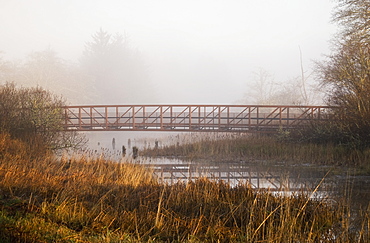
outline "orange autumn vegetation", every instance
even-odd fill
[[[29,159],[26,145],[3,134],[0,140],[0,237],[5,242],[228,242],[369,242],[370,209],[361,211],[360,220],[354,224],[345,203],[322,200],[311,200],[309,194],[301,193],[290,196],[274,195],[267,191],[251,189],[247,183],[232,187],[223,182],[212,181],[205,178],[189,183],[163,184],[157,181],[150,170],[140,165],[128,163],[121,163],[82,156],[75,158],[57,158],[50,156],[44,156],[37,159]]]

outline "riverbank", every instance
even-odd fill
[[[265,163],[272,161],[273,163],[280,162],[289,165],[300,165],[304,164],[317,165],[342,166],[355,169],[358,175],[370,175],[370,149],[362,150],[355,149],[345,146],[330,144],[298,143],[297,142],[283,141],[274,136],[251,135],[249,134],[244,135],[236,134],[226,135],[222,137],[216,137],[213,135],[203,135],[195,134],[193,139],[188,137],[181,143],[166,145],[159,147],[145,148],[141,151],[141,155],[149,157],[156,157],[160,156],[169,157],[179,157],[185,160],[208,160],[216,162],[235,161],[246,161],[250,163],[263,161]]]
[[[286,197],[271,194],[266,190],[253,190],[247,183],[231,188],[228,184],[203,178],[187,184],[177,183],[170,185],[158,182],[153,176],[150,170],[140,165],[125,162],[119,163],[102,159],[91,159],[87,157],[76,159],[58,161],[52,158],[33,161],[25,160],[14,155],[2,157],[0,161],[0,238],[5,242],[174,242],[255,242],[259,241],[268,242],[369,242],[370,208],[361,210],[355,218],[348,211],[350,206],[343,201],[312,200],[309,193],[299,193]]]
[[[79,154],[78,158],[56,158],[52,156],[32,160],[22,142],[12,140],[5,136],[1,139],[0,162],[0,235],[2,242],[223,242],[231,241],[240,242],[369,242],[370,208],[362,208],[354,213],[348,200],[310,197],[316,192],[317,188],[308,191],[298,191],[287,196],[272,193],[267,189],[254,189],[246,182],[232,187],[225,182],[202,178],[186,183],[182,182],[167,184],[158,180],[149,167],[134,163],[131,158],[125,157],[119,162],[106,160],[103,156],[90,156],[90,154]]]

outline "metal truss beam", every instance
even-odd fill
[[[322,106],[269,106],[237,105],[106,105],[97,105],[93,106],[64,106],[65,113],[64,130],[79,131],[157,131],[220,132],[275,132],[279,129],[290,129],[306,125],[315,120],[325,121],[330,119],[330,111],[334,107]]]

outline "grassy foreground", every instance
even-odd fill
[[[101,159],[92,159],[85,157],[70,160],[47,158],[33,161],[19,156],[17,143],[6,143],[0,138],[0,219],[0,242],[369,242],[370,208],[361,211],[355,218],[350,215],[348,207],[340,202],[321,200],[310,200],[309,195],[299,194],[290,197],[274,196],[267,191],[254,191],[245,183],[231,189],[226,183],[202,179],[187,184],[179,183],[172,185],[160,184],[152,175],[151,171],[139,165],[127,163],[118,163]]]

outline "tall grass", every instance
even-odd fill
[[[240,184],[234,188],[225,183],[213,181],[204,178],[188,183],[163,184],[158,182],[150,170],[135,164],[107,161],[101,158],[93,159],[83,156],[76,159],[62,159],[46,158],[30,161],[9,152],[7,154],[1,153],[0,166],[0,238],[5,242],[369,242],[370,207],[362,211],[355,221],[351,216],[346,205],[338,202],[310,199],[310,194],[300,193],[287,197],[273,195],[267,191],[251,189],[248,184]]]
[[[331,144],[299,143],[279,140],[277,137],[260,135],[237,135],[220,137],[216,138],[205,134],[199,138],[197,134],[195,138],[179,144],[166,145],[158,149],[143,149],[142,154],[148,156],[182,156],[191,159],[209,159],[223,161],[237,161],[244,160],[249,161],[264,160],[283,161],[289,163],[299,163],[322,164],[340,165],[365,166],[370,164],[370,150],[357,150],[342,146]]]

